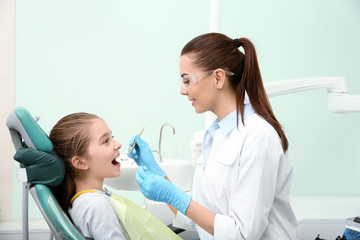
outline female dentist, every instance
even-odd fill
[[[157,164],[147,143],[137,135],[130,143],[137,142],[136,146],[130,156],[139,164],[136,179],[144,196],[150,199],[168,203],[179,219],[188,219],[195,223],[200,239],[297,239],[297,222],[290,204],[290,190],[293,171],[288,156],[288,141],[272,110],[263,85],[254,45],[247,38],[232,39],[220,33],[208,33],[195,38],[184,46],[180,56],[181,94],[187,96],[197,113],[212,112],[218,117],[206,131],[203,138],[202,154],[197,163],[194,176],[192,197],[170,182],[165,173]],[[238,49],[243,47],[243,52]]]

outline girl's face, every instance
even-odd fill
[[[118,177],[120,174],[120,163],[115,160],[120,155],[119,150],[123,145],[117,141],[112,137],[111,132],[109,128],[105,122],[101,119],[95,119],[89,128],[90,141],[86,155],[84,158],[88,167],[88,175],[96,179],[102,180],[105,178]]]
[[[181,86],[180,94],[188,96],[189,101],[191,101],[192,105],[197,113],[202,113],[208,111],[213,111],[216,104],[215,97],[216,93],[216,89],[214,86],[213,75],[212,73],[204,74],[204,70],[198,68],[193,65],[192,60],[189,55],[185,54],[180,57],[180,63],[179,61],[180,69],[180,74],[185,83],[188,79],[196,79],[196,81],[191,80],[188,85],[188,89],[186,90]]]

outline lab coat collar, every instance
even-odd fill
[[[236,111],[235,109],[234,111],[227,115],[224,119],[219,122],[217,118],[208,129],[208,130],[212,137],[214,137],[216,130],[219,128],[223,135],[226,136],[237,126]],[[245,119],[249,116],[255,112],[252,107],[250,103],[248,103],[244,105],[244,119]],[[239,118],[241,122],[241,113],[239,113]]]

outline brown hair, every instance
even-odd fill
[[[65,174],[64,179],[58,187],[52,189],[55,196],[63,210],[68,214],[68,210],[71,198],[76,194],[76,186],[74,181],[74,177],[78,176],[79,172],[74,168],[71,162],[71,158],[75,156],[83,156],[86,154],[88,146],[89,146],[90,138],[87,133],[87,129],[94,119],[100,119],[97,115],[81,112],[79,113],[74,113],[66,116],[59,120],[52,129],[49,137],[54,147],[54,151],[63,161],[65,168]]]
[[[236,94],[236,110],[241,113],[241,120],[244,125],[244,105],[245,93],[247,93],[251,104],[255,112],[264,118],[277,132],[280,137],[282,143],[282,147],[285,152],[288,148],[288,141],[284,132],[280,124],[276,118],[273,112],[263,85],[254,45],[246,38],[232,39],[220,33],[208,33],[196,37],[186,44],[182,50],[181,55],[190,54],[195,66],[202,68],[205,71],[220,68],[235,73],[231,76],[228,76],[232,87]],[[244,54],[238,48],[241,46],[244,50]],[[239,120],[237,118],[237,126]]]

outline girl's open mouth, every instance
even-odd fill
[[[118,159],[116,158],[112,160],[112,164],[116,166],[119,165],[120,167],[120,163]]]

